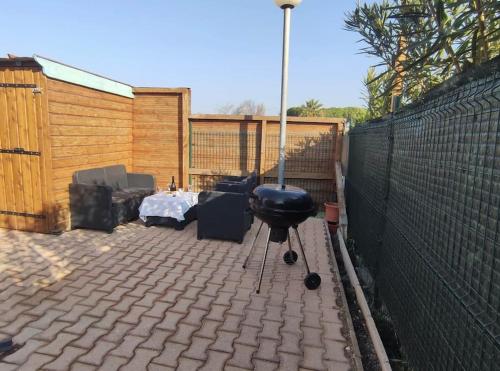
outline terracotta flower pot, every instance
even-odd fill
[[[335,235],[337,231],[339,225],[338,224],[338,223],[331,222],[327,222],[328,224],[328,228],[330,232],[331,235]]]
[[[324,203],[325,211],[325,219],[327,222],[331,222],[338,223],[339,219],[339,207],[338,203],[332,202],[326,202]]]

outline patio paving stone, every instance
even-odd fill
[[[70,346],[65,347],[63,352],[60,356],[50,363],[46,364],[44,367],[45,369],[54,370],[68,370],[70,367],[73,361],[81,355],[87,352],[87,350]]]
[[[89,364],[99,366],[103,363],[104,358],[108,352],[116,347],[116,344],[108,342],[102,340],[98,340],[94,345],[89,352],[82,356],[77,359],[80,361]],[[131,352],[126,355],[131,356]]]
[[[206,363],[198,370],[203,371],[221,371],[225,369],[224,365],[230,357],[230,354],[222,352],[212,350],[208,350],[208,359]]]
[[[126,358],[119,357],[115,356],[109,355],[104,358],[104,359],[100,368],[100,369],[108,371],[114,371],[118,370],[124,365],[128,363],[130,361]]]
[[[98,368],[95,366],[86,364],[79,362],[74,362],[71,367],[70,370],[73,371],[96,371]]]
[[[311,268],[321,274],[322,284],[319,290],[309,291],[303,286],[305,270],[301,257],[294,266],[285,265],[281,258],[288,247],[271,244],[260,295],[255,292],[266,234],[261,235],[246,270],[241,267],[257,229],[256,222],[241,245],[225,241],[196,240],[196,223],[190,224],[183,232],[161,227],[146,228],[138,222],[118,227],[111,236],[98,231],[76,230],[55,236],[0,230],[0,329],[0,336],[14,335],[14,341],[25,344],[19,350],[0,361],[0,369],[51,370],[242,370],[348,370],[354,365],[345,349],[355,346],[342,335],[350,325],[338,314],[343,311],[344,301],[335,264],[331,262],[324,221],[317,219],[310,219],[299,227]],[[292,246],[298,250],[297,240],[292,235]]]
[[[199,360],[204,361],[209,357],[207,352],[209,347],[214,341],[211,339],[193,336],[190,346],[183,354],[186,357]]]
[[[38,353],[35,353],[30,356],[19,368],[16,368],[20,371],[29,371],[38,370],[42,368],[42,366],[50,362],[55,358],[50,356]],[[7,367],[9,367],[9,364],[8,364],[4,362]],[[15,365],[11,365],[15,367],[12,369],[16,369]]]

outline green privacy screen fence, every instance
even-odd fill
[[[393,319],[412,367],[418,370],[491,370],[500,368],[500,239],[499,235],[500,197],[500,62],[498,58],[481,67],[454,79],[427,95],[423,101],[381,121],[355,127],[349,134],[349,167],[346,186],[350,233],[359,252],[375,277],[380,293]]]

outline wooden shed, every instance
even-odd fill
[[[128,171],[147,172],[156,175],[162,186],[166,186],[168,180],[173,174],[181,187],[187,178],[188,158],[187,137],[190,109],[190,90],[186,88],[137,88],[38,56],[31,58],[0,58],[0,228],[6,228],[49,233],[59,232],[70,228],[68,186],[75,170],[105,166],[120,163],[125,165]]]

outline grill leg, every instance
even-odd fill
[[[287,232],[288,249],[288,250],[291,255],[293,252],[291,245],[291,240],[289,230]]]
[[[297,226],[296,225],[292,227],[295,231],[296,236],[299,243],[300,248],[302,256],[304,260],[307,271],[307,274],[304,280],[304,283],[306,287],[310,290],[314,290],[318,288],[320,286],[321,282],[321,278],[318,274],[314,272],[310,272],[309,266],[307,261],[306,258],[302,243],[298,232]]]
[[[292,250],[291,241],[289,230],[290,229],[287,229],[287,233],[288,249],[283,256],[283,258],[284,262],[288,265],[294,265],[297,260],[298,256],[296,252]]]
[[[259,278],[258,287],[256,291],[257,295],[258,293],[259,295],[261,286],[263,275],[265,264],[267,257],[268,250],[270,242],[271,228],[269,228],[269,229],[266,246],[264,253],[264,255],[261,266]]]
[[[300,248],[301,254],[305,263],[306,269],[307,269],[307,273],[310,274],[310,270],[309,267],[305,254],[303,247],[298,231],[297,226],[293,226]]]
[[[262,221],[255,236],[249,252],[242,266],[243,268],[244,269],[245,269],[248,261],[252,253],[257,240],[258,236],[259,235],[263,225],[263,223]]]

